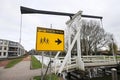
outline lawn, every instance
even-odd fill
[[[4,67],[7,68],[11,68],[12,67],[21,61],[22,61],[23,58],[16,58],[18,59],[14,59],[10,60],[10,62]]]
[[[37,69],[42,67],[42,64],[39,62],[41,61],[39,61],[33,56],[31,56],[31,69]]]
[[[48,75],[45,77],[44,76],[44,80],[59,80],[61,79],[56,75],[54,74],[51,75],[51,79],[50,78],[50,74]],[[32,79],[35,80],[41,80],[40,76],[36,76]]]

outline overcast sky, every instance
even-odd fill
[[[19,42],[20,33],[20,23],[21,17],[22,15],[22,39],[21,43],[27,51],[28,50],[35,48],[36,40],[36,28],[37,26],[42,27],[50,28],[50,24],[52,24],[52,28],[65,30],[64,29],[66,28],[66,21],[69,20],[69,17],[58,16],[37,14],[25,14],[21,15],[20,11],[20,6],[30,7],[30,8],[42,10],[55,11],[73,13],[75,13],[82,9],[83,13],[84,14],[91,15],[102,16],[103,18],[103,26],[106,31],[111,33],[114,34],[115,38],[116,43],[117,41],[118,46],[120,46],[120,24],[120,1],[118,0],[0,0],[0,38],[14,41]]]

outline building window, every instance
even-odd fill
[[[0,51],[0,55],[1,57],[1,53]]]
[[[0,40],[0,44],[3,44],[3,42],[4,41]]]
[[[7,41],[4,41],[4,44],[7,45]]]
[[[2,50],[2,46],[0,46],[0,50]]]
[[[6,52],[4,52],[3,55],[6,56]]]
[[[8,49],[6,48],[8,47],[4,47],[4,50]]]
[[[15,42],[9,42],[9,45],[12,46],[17,46],[17,43]]]

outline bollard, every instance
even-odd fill
[[[117,70],[114,68],[111,69],[112,75],[112,80],[118,80],[117,77]]]

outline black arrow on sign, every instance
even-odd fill
[[[58,45],[62,42],[59,38],[56,40],[55,41],[57,44]]]

